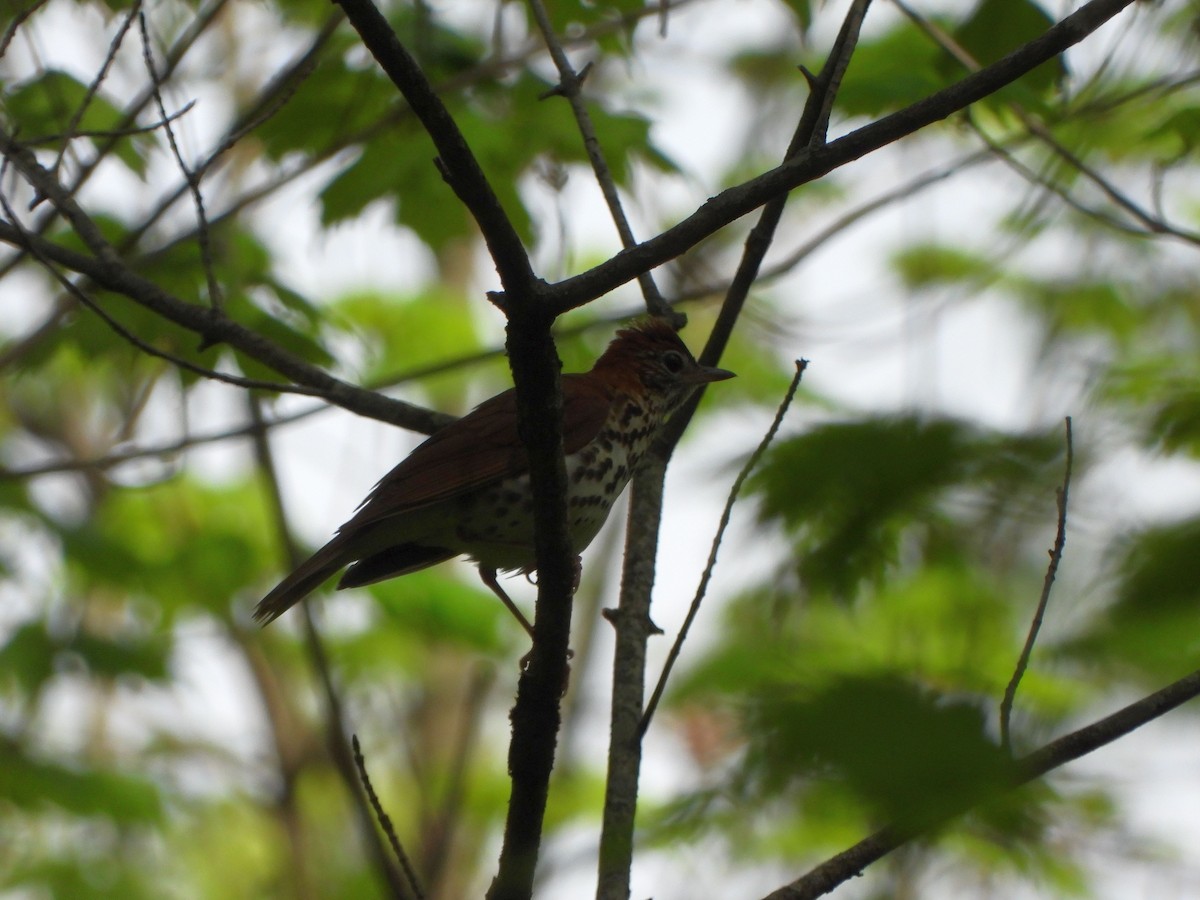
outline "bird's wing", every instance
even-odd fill
[[[458,496],[494,481],[528,471],[527,455],[518,433],[515,390],[511,389],[480,404],[467,415],[436,432],[378,482],[356,513],[339,531],[348,531]],[[565,453],[575,453],[595,437],[609,414],[612,398],[607,390],[582,374],[563,375],[563,432]]]

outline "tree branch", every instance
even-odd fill
[[[1200,669],[1158,691],[1092,724],[1053,741],[1016,762],[1008,788],[1014,789],[1086,755],[1126,735],[1200,695]],[[888,826],[826,861],[795,881],[767,895],[766,900],[811,900],[829,893],[844,882],[861,874],[865,868],[911,840],[932,833],[977,804],[979,798],[974,798],[940,819],[919,830]]]
[[[551,93],[565,97],[569,104],[595,177],[624,248],[635,246],[637,241],[623,208],[622,201],[582,96],[582,85],[590,66],[585,67],[582,74],[575,72],[554,30],[552,23],[542,0],[528,0],[531,10],[561,79],[558,88]],[[649,314],[667,318],[677,328],[682,327],[686,319],[669,305],[659,290],[650,272],[642,272],[637,277]]]
[[[541,838],[545,806],[561,717],[560,702],[565,684],[574,570],[566,516],[566,474],[563,452],[560,364],[549,329],[555,317],[534,301],[538,284],[522,243],[457,126],[417,64],[370,0],[338,0],[369,50],[406,99],[439,149],[438,169],[478,223],[504,288],[503,301],[496,304],[508,315],[507,348],[518,400],[518,428],[528,455],[534,513],[538,592],[534,624],[535,639],[530,661],[519,681],[517,699],[511,714],[513,729],[509,758],[512,789],[498,871],[487,896],[495,900],[530,897]]]
[[[1057,516],[1056,536],[1051,550],[1041,592],[1027,636],[1012,676],[1005,690],[999,712],[999,722],[1001,745],[1011,753],[1010,717],[1017,690],[1028,665],[1045,613],[1054,581],[1065,549],[1068,499],[1072,474],[1074,454],[1071,416],[1065,418],[1066,461],[1062,485],[1056,490]]]
[[[1064,199],[1068,204],[1090,215],[1104,220],[1114,227],[1127,233],[1168,235],[1193,244],[1200,244],[1200,234],[1173,226],[1161,216],[1154,215],[1144,209],[1099,172],[1054,137],[1050,130],[1016,102],[1006,104],[1012,110],[1021,124],[1059,159],[1093,184],[1117,206],[1142,225],[1143,230],[1108,217],[1097,211],[1091,211],[1073,199],[1066,188],[1034,176],[1030,180],[1044,185]],[[902,0],[894,0],[896,7],[935,43],[968,71],[978,71],[981,67],[977,60],[949,34],[935,23],[927,19]],[[971,126],[988,145],[992,144],[978,124],[972,121]]]
[[[429,434],[449,421],[451,417],[363,389],[335,377],[285,350],[263,336],[216,311],[185,302],[163,290],[155,283],[136,274],[118,259],[106,260],[72,250],[27,232],[13,224],[0,222],[0,241],[34,251],[46,259],[86,276],[99,286],[124,296],[164,318],[199,335],[205,345],[225,344],[246,354],[299,384],[315,389],[330,402],[364,416]],[[4,135],[0,131],[0,152],[4,149],[2,142]]]
[[[585,272],[538,289],[539,299],[555,315],[590,302],[688,250],[725,226],[779,196],[949,116],[986,97],[1084,39],[1136,0],[1092,0],[1038,37],[993,64],[932,95],[823,146],[812,149],[770,171],[715,196],[675,226]]]
[[[629,896],[635,821],[641,757],[646,644],[657,628],[649,617],[663,479],[667,462],[700,401],[704,389],[696,392],[671,418],[652,451],[653,474],[635,480],[620,603],[614,622],[617,631],[608,773],[600,846],[598,900],[625,900]],[[835,93],[857,42],[859,30],[870,0],[856,0],[849,10],[819,77],[811,80],[811,91],[784,159],[790,159],[806,147],[822,144]],[[746,251],[699,361],[705,365],[716,365],[726,344],[773,236],[788,195],[782,193],[769,203],[747,241]]]
[[[551,321],[523,303],[511,306],[507,346],[518,400],[518,426],[528,454],[534,507],[534,530],[538,577],[538,591],[534,622],[535,638],[530,660],[519,680],[516,702],[511,712],[512,732],[508,762],[512,788],[497,875],[488,892],[488,900],[516,900],[530,897],[541,840],[550,775],[553,768],[561,717],[561,701],[568,674],[568,651],[575,575],[574,558],[567,527],[566,493],[567,481],[563,447],[560,363],[549,331]]]
[[[796,361],[796,372],[768,430],[735,479],[730,489],[710,550],[710,554],[691,604],[665,662],[661,673],[640,721],[638,731],[639,739],[644,738],[663,695],[672,670],[681,653],[683,645],[698,614],[716,564],[719,550],[731,517],[733,507],[745,482],[773,441],[791,404],[808,364],[806,359]]]
[[[610,722],[610,735],[602,826],[599,849],[597,900],[628,900],[643,744],[638,737],[645,686],[646,648],[650,635],[661,632],[650,617],[650,604],[656,573],[656,561],[667,461],[667,457],[651,452],[633,478],[626,531],[626,545],[618,610],[605,612],[616,631]]]
[[[178,368],[211,380],[245,389],[299,394],[309,396],[321,396],[322,392],[317,389],[232,375],[205,367],[163,350],[143,340],[126,328],[78,286],[56,269],[30,242],[30,234],[24,233],[26,247],[49,274],[56,280],[66,293],[95,314],[116,334],[146,355],[163,360]],[[7,199],[0,195],[0,208],[17,229],[21,227]]]
[[[420,889],[402,848],[397,852],[404,874],[392,865],[379,837],[372,816],[377,801],[365,775],[365,763],[361,769],[347,742],[341,699],[334,684],[327,653],[307,603],[302,601],[301,607],[305,644],[325,702],[324,719],[326,742],[336,770],[346,788],[368,855],[395,898],[421,897]],[[265,482],[268,504],[277,535],[290,568],[299,565],[303,558],[292,536],[272,452],[257,398],[247,394],[248,409],[256,430],[251,434],[255,462]],[[389,837],[398,848],[400,842],[391,831]]]
[[[127,108],[106,139],[97,145],[93,158],[81,164],[72,182],[66,189],[73,196],[90,178],[108,155],[114,151],[123,131],[135,125],[138,117],[151,100],[153,92],[149,89],[142,92]],[[168,78],[193,46],[219,17],[225,7],[232,0],[211,0],[208,6],[198,11],[166,56],[162,78]],[[57,209],[52,209],[29,230],[38,235],[43,235],[57,219],[59,213]],[[22,261],[19,255],[0,266],[0,278]]]

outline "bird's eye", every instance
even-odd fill
[[[676,351],[672,350],[664,353],[662,360],[664,367],[672,374],[677,374],[682,371],[685,365],[685,360],[682,354]]]

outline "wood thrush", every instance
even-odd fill
[[[347,565],[337,589],[362,586],[410,573],[465,554],[476,563],[483,581],[505,604],[532,636],[532,627],[496,582],[496,571],[532,572],[536,569],[532,502],[526,453],[518,433],[516,397],[512,388],[480,404],[473,411],[434,434],[380,480],[352,518],[338,529],[337,535],[270,591],[255,608],[254,618],[266,625]],[[672,329],[661,321],[651,320],[620,331],[589,372],[563,375],[563,437],[568,480],[568,526],[571,545],[578,555],[593,539],[666,418],[700,385],[733,377],[730,371],[700,366]]]

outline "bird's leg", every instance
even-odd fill
[[[496,578],[496,571],[479,566],[479,573],[482,581],[504,604],[520,623],[532,641],[534,637],[534,630],[528,620],[500,586]],[[572,595],[578,588],[581,570],[581,558],[577,555],[574,560],[574,573],[572,587]],[[532,655],[532,650],[520,659],[519,666],[522,672],[526,670]],[[566,692],[570,668],[569,661],[566,665],[567,676],[564,680],[563,692]],[[567,661],[574,657],[574,651],[568,648],[567,653]]]
[[[534,636],[534,631],[532,626],[524,615],[501,587],[496,578],[496,570],[479,566],[479,573],[482,581],[504,604],[519,622],[532,641]]]

